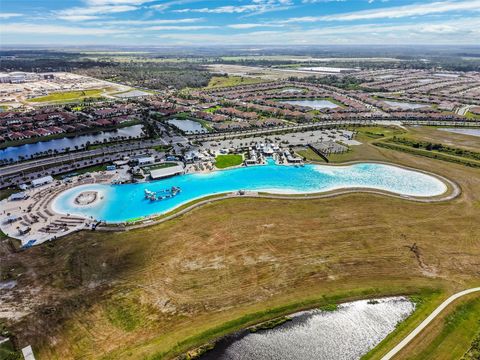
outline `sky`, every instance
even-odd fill
[[[120,46],[221,45],[347,45],[376,44],[480,45],[480,0],[301,0],[43,0],[0,0],[0,45],[101,45]]]

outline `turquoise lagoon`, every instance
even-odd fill
[[[165,213],[193,200],[215,194],[243,190],[260,191],[278,194],[295,194],[318,193],[339,189],[367,188],[387,191],[405,196],[428,197],[440,195],[448,189],[443,182],[435,177],[419,172],[390,165],[374,163],[362,163],[345,166],[335,166],[308,164],[302,167],[277,165],[270,159],[267,165],[244,167],[202,174],[186,174],[151,182],[120,185],[109,185],[93,184],[74,187],[60,194],[53,202],[53,209],[60,213],[80,215],[112,223],[126,221]],[[172,198],[159,201],[151,201],[144,198],[144,190],[158,191],[175,186],[182,188],[181,193]],[[99,195],[97,202],[84,206],[75,204],[75,198],[84,191],[97,191]]]

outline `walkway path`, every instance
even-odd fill
[[[383,360],[390,360],[395,356],[412,340],[434,320],[445,308],[457,299],[466,295],[476,292],[480,292],[480,287],[465,290],[457,293],[451,296],[447,299],[440,305],[419,325],[406,337],[396,346],[381,359]]]

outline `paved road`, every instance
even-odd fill
[[[457,299],[463,296],[476,292],[480,292],[480,287],[465,290],[457,293],[451,296],[447,299],[440,305],[416,328],[396,346],[381,359],[384,360],[390,360],[395,356],[413,339],[435,319],[446,307]]]

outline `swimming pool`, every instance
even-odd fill
[[[367,188],[387,191],[402,195],[421,197],[429,197],[443,194],[447,189],[446,185],[435,177],[419,172],[390,165],[375,163],[362,163],[345,166],[334,166],[310,164],[300,167],[276,165],[271,159],[267,165],[244,167],[202,174],[187,174],[152,182],[120,185],[107,185],[95,184],[78,186],[65,191],[56,198],[52,205],[53,210],[59,213],[80,215],[108,222],[122,222],[165,213],[193,200],[215,194],[243,190],[260,191],[279,194],[319,193],[338,189],[359,188]],[[162,201],[152,201],[145,199],[144,190],[159,191],[173,186],[179,187],[183,190],[176,196]],[[75,203],[76,196],[87,191],[94,191],[98,192],[97,201],[89,205],[80,205]]]

